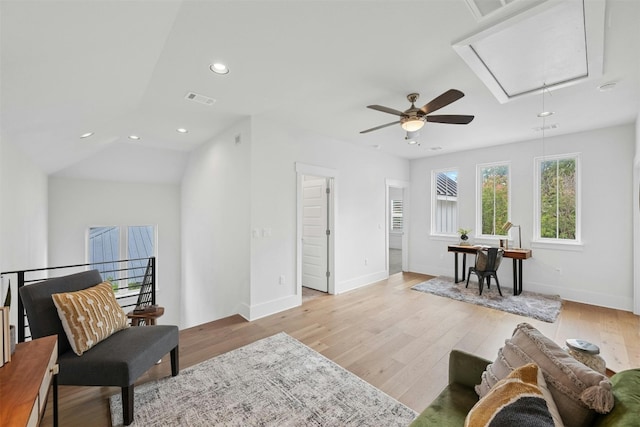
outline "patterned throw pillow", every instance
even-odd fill
[[[79,356],[92,347],[112,334],[129,326],[126,314],[117,302],[110,283],[104,282],[98,285],[80,291],[55,294],[52,297],[67,337],[74,352]]]
[[[479,401],[470,411],[465,420],[465,427],[508,427],[520,425],[527,426],[550,427],[562,427],[563,424],[555,404],[547,387],[541,371],[536,364],[531,363],[518,368],[513,371],[505,378],[499,381],[484,398]]]
[[[497,359],[489,365],[482,375],[482,383],[476,386],[476,391],[482,399],[500,379],[504,378],[514,369],[529,363],[534,363],[540,367],[564,423],[569,427],[579,427],[590,425],[597,413],[608,413],[613,408],[614,400],[611,383],[607,377],[579,362],[559,346],[528,323],[521,323],[515,329],[512,337],[505,341],[505,346],[499,350]]]

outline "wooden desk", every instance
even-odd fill
[[[54,426],[57,426],[57,361],[58,353],[57,336],[53,335],[18,344],[10,362],[0,368],[0,426],[38,426],[44,412],[50,386],[53,381],[54,405]]]
[[[532,251],[529,249],[505,249],[503,257],[513,259],[513,295],[519,295],[522,291],[523,273],[522,260],[527,259],[532,257]],[[455,284],[466,280],[466,254],[475,254],[480,247],[479,246],[449,245],[448,248],[448,252],[454,252],[454,270],[455,268],[454,278]],[[463,253],[462,279],[458,281],[458,254]]]

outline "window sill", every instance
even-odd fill
[[[573,251],[578,252],[584,250],[584,244],[581,242],[560,242],[538,241],[534,241],[530,244],[532,248],[543,249],[547,249],[567,251]]]
[[[460,240],[459,236],[455,235],[435,234],[430,234],[430,238],[433,240],[448,241],[459,242]]]

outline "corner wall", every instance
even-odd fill
[[[438,238],[430,236],[430,174],[433,169],[454,168],[459,169],[459,226],[474,228],[476,207],[476,164],[500,161],[511,161],[511,221],[522,226],[522,247],[532,247],[534,180],[534,156],[581,152],[582,237],[583,243],[581,248],[553,247],[533,244],[533,258],[523,262],[524,290],[558,294],[564,299],[631,311],[633,306],[633,274],[634,269],[633,240],[633,211],[631,194],[633,190],[633,158],[636,139],[634,125],[627,125],[567,135],[546,138],[544,148],[540,140],[517,143],[420,159],[411,162],[411,201],[410,269],[417,272],[453,276],[453,254],[447,253],[447,245],[456,243],[458,238]],[[503,264],[499,276],[503,287],[512,286],[511,263]],[[498,245],[496,241],[479,243]]]
[[[242,307],[249,305],[250,269],[250,228],[251,192],[250,183],[251,119],[246,119],[192,152],[183,177],[181,190],[182,232],[182,326],[189,327],[239,313]],[[236,144],[235,139],[239,134],[241,141]]]
[[[22,269],[43,267],[47,266],[47,217],[48,213],[47,190],[47,175],[14,145],[6,141],[0,141],[0,271],[13,271]],[[15,277],[4,277],[0,295],[3,304],[9,279],[11,279],[12,293],[12,307],[17,307],[17,283]],[[17,309],[11,309],[11,324],[17,324]]]
[[[296,221],[296,162],[337,170],[339,174],[336,180],[335,273],[336,292],[343,292],[386,278],[385,207],[386,178],[408,181],[408,161],[304,131],[292,129],[290,125],[275,123],[262,117],[253,117],[238,124],[202,146],[191,155],[182,184],[183,326],[188,327],[238,313],[252,320],[296,306],[300,300],[300,290],[296,281],[297,226]],[[236,135],[241,135],[241,144],[234,143]]]

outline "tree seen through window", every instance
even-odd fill
[[[481,186],[481,234],[486,235],[503,235],[502,226],[508,221],[509,211],[509,165],[491,165],[480,168]]]
[[[540,161],[540,237],[543,238],[576,240],[577,203],[576,184],[576,158],[565,158]]]

